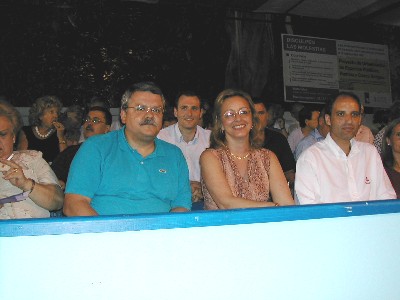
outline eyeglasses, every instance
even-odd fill
[[[237,111],[231,110],[226,111],[223,115],[225,119],[230,120],[231,120],[235,119],[237,115],[242,116],[246,116],[250,114],[251,112],[249,108],[243,107]]]
[[[87,122],[91,122],[95,124],[100,123],[106,123],[97,117],[91,118],[88,116],[84,119],[85,124]]]
[[[148,107],[144,105],[139,105],[134,107],[130,107],[128,106],[124,108],[127,109],[131,108],[135,110],[136,112],[141,113],[147,113],[151,111],[152,113],[157,114],[162,114],[163,112],[163,108],[161,107]]]

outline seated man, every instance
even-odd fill
[[[356,95],[349,93],[341,93],[326,104],[326,122],[330,127],[330,131],[322,142],[317,143],[307,149],[300,157],[297,163],[297,174],[295,182],[295,190],[298,202],[302,204],[315,204],[337,202],[364,201],[390,199],[396,199],[396,194],[385,171],[380,157],[375,147],[370,144],[356,141],[354,138],[359,128],[361,121],[361,104],[359,99]]]
[[[121,122],[126,125],[119,130],[102,135],[92,137],[82,144],[72,163],[67,183],[64,210],[64,214],[68,216],[78,216],[153,213],[188,211],[191,207],[191,194],[188,169],[184,156],[179,148],[156,138],[162,126],[163,113],[165,105],[165,100],[161,91],[154,83],[144,82],[132,85],[124,94],[121,101]]]
[[[296,147],[294,155],[295,155],[296,162],[297,161],[302,153],[308,148],[317,142],[324,140],[330,129],[330,126],[326,124],[325,117],[325,109],[322,109],[318,118],[318,127],[311,132],[308,136],[303,138],[298,144]]]
[[[309,135],[318,125],[318,121],[319,111],[311,109],[308,107],[304,107],[299,113],[299,121],[300,127],[291,132],[288,137],[288,142],[290,146],[292,152],[294,153],[297,145],[301,139]]]
[[[84,120],[83,129],[83,135],[85,140],[92,136],[99,134],[104,134],[110,131],[110,128],[112,120],[112,116],[109,110],[102,107],[96,106],[90,108],[88,113]],[[69,171],[71,163],[81,145],[82,144],[74,145],[68,147],[63,151],[57,155],[51,166],[56,175],[59,180],[60,186],[64,189],[66,184]]]
[[[295,168],[296,164],[291,150],[287,140],[284,135],[278,132],[267,127],[268,124],[269,114],[264,103],[262,99],[254,96],[253,100],[255,107],[257,115],[260,121],[260,130],[258,139],[262,142],[263,147],[272,151],[276,154],[285,176],[291,187],[292,187],[294,182],[295,176]]]
[[[174,114],[178,121],[177,123],[162,129],[158,135],[158,138],[175,145],[179,147],[184,155],[189,168],[189,174],[192,192],[192,202],[197,202],[203,199],[200,182],[200,167],[199,162],[200,156],[205,149],[209,147],[210,143],[210,130],[204,129],[198,125],[202,116],[201,101],[199,96],[192,92],[180,92],[175,101],[174,110]]]

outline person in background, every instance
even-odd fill
[[[65,150],[67,146],[64,134],[65,129],[63,124],[58,120],[62,106],[60,100],[54,96],[44,96],[37,99],[30,109],[29,112],[29,118],[30,126],[24,126],[19,134],[19,139],[17,149],[20,150],[35,150],[43,152],[43,157],[47,162],[51,163],[54,159],[61,151]]]
[[[57,178],[46,161],[42,157],[41,153],[33,150],[13,151],[13,147],[16,140],[17,134],[21,127],[21,117],[18,111],[8,103],[4,101],[0,101],[0,171],[2,176],[0,176],[0,219],[35,218],[46,218],[50,216],[50,211],[61,209],[63,202],[63,194],[57,183]]]
[[[388,120],[390,122],[398,118],[400,118],[400,101],[395,101],[391,106],[389,109],[389,113]],[[374,145],[377,149],[380,154],[382,151],[383,146],[384,142],[385,142],[383,138],[386,129],[385,125],[375,136],[374,141]]]
[[[215,101],[213,118],[214,122],[210,140],[210,148],[204,151],[200,158],[202,188],[205,202],[205,210],[258,207],[270,207],[282,205],[293,205],[294,202],[280,164],[274,153],[264,148],[259,148],[256,138],[258,131],[258,120],[253,102],[248,94],[239,90],[228,89],[221,92]],[[270,201],[270,194],[273,201]]]
[[[325,109],[323,108],[320,113],[319,117],[318,118],[318,127],[313,131],[306,137],[301,140],[296,147],[294,155],[295,155],[295,160],[297,161],[302,153],[308,148],[314,144],[325,139],[326,135],[328,134],[330,130],[330,126],[326,124],[325,115]]]
[[[382,154],[381,153],[383,163],[387,174],[389,178],[396,193],[397,199],[400,199],[400,118],[399,118],[392,121],[386,128],[385,133],[383,137],[385,142],[383,145]]]
[[[180,148],[185,158],[189,168],[189,173],[192,195],[192,202],[194,203],[203,200],[203,196],[200,183],[200,168],[199,161],[201,153],[207,148],[209,147],[211,130],[204,129],[198,125],[203,114],[200,96],[192,91],[184,91],[179,93],[175,100],[174,109],[174,116],[178,119],[177,123],[169,126],[161,130],[157,137]]]
[[[170,106],[167,105],[163,117],[163,126],[161,127],[165,128],[169,126],[173,125],[178,122],[174,114],[174,108]]]
[[[259,130],[257,134],[257,139],[262,147],[271,150],[276,155],[284,173],[286,179],[291,187],[293,186],[295,177],[295,162],[294,157],[287,140],[284,135],[275,130],[273,130],[267,127],[267,124],[272,123],[268,121],[270,115],[267,110],[262,98],[254,97],[253,99],[257,117],[258,117],[259,121]]]
[[[364,142],[368,143],[373,144],[374,140],[374,137],[371,130],[366,126],[362,124],[360,124],[360,126],[355,137],[356,140],[360,142]],[[364,106],[361,106],[361,117],[363,120],[364,116]]]
[[[120,118],[125,126],[119,130],[91,137],[83,143],[72,162],[67,182],[64,210],[64,214],[68,216],[86,216],[172,212],[183,212],[191,209],[191,191],[187,163],[180,149],[176,146],[156,138],[162,126],[163,113],[165,106],[165,99],[160,88],[150,82],[141,82],[133,85],[126,90],[122,97]]]
[[[355,94],[343,92],[330,100],[326,106],[326,122],[330,127],[330,131],[324,140],[315,144],[307,149],[298,159],[296,168],[295,193],[299,204],[316,204],[338,202],[365,201],[374,200],[394,199],[396,195],[382,164],[382,161],[374,146],[370,144],[356,141],[354,138],[361,122],[361,104],[359,99]]]
[[[287,139],[293,154],[295,150],[297,145],[301,139],[309,135],[318,125],[318,120],[319,112],[318,110],[314,110],[308,107],[304,107],[299,113],[299,121],[300,127],[291,132]]]
[[[89,111],[84,119],[83,129],[83,133],[85,140],[92,136],[100,134],[104,134],[109,132],[112,121],[112,116],[110,112],[106,107],[90,107]],[[51,166],[57,177],[59,180],[59,184],[64,191],[66,184],[71,163],[82,143],[70,146],[58,155],[54,160]],[[77,137],[79,140],[80,131]]]
[[[285,119],[285,122],[286,130],[289,136],[295,129],[296,129],[300,127],[299,120],[299,113],[304,107],[304,105],[298,102],[294,102],[291,106],[290,112]]]

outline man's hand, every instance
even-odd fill
[[[192,181],[190,182],[192,194],[192,202],[197,202],[202,200],[203,198],[203,196],[200,182],[194,181]]]

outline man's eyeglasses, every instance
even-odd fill
[[[91,118],[88,116],[84,119],[85,124],[87,122],[91,122],[95,124],[100,123],[105,123],[105,122],[101,120],[101,119],[97,117]]]
[[[230,120],[231,120],[235,119],[237,115],[244,116],[246,116],[250,114],[251,112],[249,108],[243,107],[237,111],[231,110],[226,111],[223,115],[225,119]]]
[[[151,111],[152,113],[157,114],[162,114],[163,112],[163,108],[161,107],[148,107],[144,105],[138,105],[134,107],[130,107],[128,106],[124,108],[127,109],[131,108],[135,110],[136,112],[141,113],[147,113]]]

